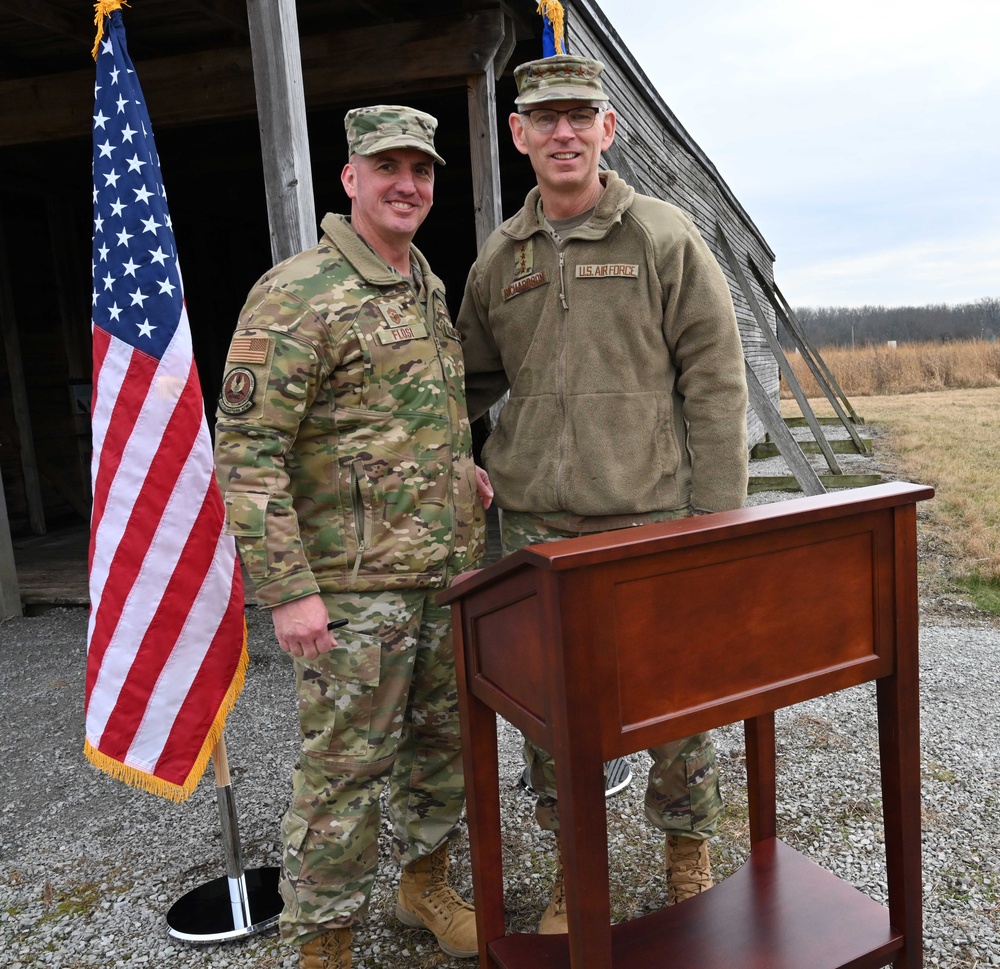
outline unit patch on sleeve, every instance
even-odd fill
[[[229,371],[226,375],[223,382],[218,403],[221,410],[225,413],[231,415],[239,415],[251,409],[254,403],[253,398],[256,381],[254,373],[246,367],[238,367]]]
[[[638,278],[639,264],[578,264],[574,275],[578,278],[605,278],[609,277]]]

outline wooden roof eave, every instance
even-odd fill
[[[347,101],[362,91],[371,98],[412,90],[429,90],[465,85],[467,78],[485,71],[505,38],[504,14],[498,8],[455,17],[432,18],[339,31],[336,35],[312,35],[300,39],[306,101],[310,109]],[[156,128],[255,116],[257,107],[250,42],[244,46],[143,60],[142,83]],[[0,147],[89,137],[92,126],[93,70],[82,70],[0,82]],[[385,51],[406,49],[406,58],[385,58]],[[349,60],[341,56],[344,49],[353,52]]]

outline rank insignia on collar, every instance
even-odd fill
[[[516,244],[514,251],[514,278],[517,279],[533,274],[533,239],[529,238]]]

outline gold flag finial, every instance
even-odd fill
[[[538,0],[537,12],[546,18],[552,26],[556,53],[561,54],[565,53],[563,46],[564,20],[564,9],[559,0]]]
[[[104,20],[112,11],[120,9],[124,6],[129,6],[127,0],[99,0],[95,4],[95,16],[94,20],[97,30],[92,52],[93,59],[96,61],[98,54],[99,45],[104,31]]]

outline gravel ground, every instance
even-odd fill
[[[3,796],[0,811],[0,964],[4,969],[162,966],[294,969],[297,957],[271,931],[233,942],[198,946],[168,936],[165,913],[178,898],[224,873],[218,809],[210,773],[187,803],[179,806],[131,789],[93,769],[82,756],[86,611],[57,609],[0,625],[0,754],[3,766]],[[926,965],[954,969],[1000,965],[1000,768],[1000,625],[962,602],[922,587],[921,600],[922,738]],[[783,839],[881,902],[885,893],[873,690],[870,684],[783,710],[779,715],[779,833]],[[296,747],[293,684],[289,666],[273,640],[268,615],[249,609],[251,673],[226,733],[246,869],[278,865],[279,827]],[[531,799],[515,784],[521,769],[518,733],[501,722],[500,740],[508,915],[512,929],[531,932],[548,899],[553,844],[534,827]],[[630,757],[637,780],[608,801],[614,918],[632,918],[665,904],[660,839],[642,819],[645,753]],[[355,965],[361,969],[470,966],[442,955],[429,934],[400,926],[392,914],[398,875],[385,849],[369,922],[356,935]],[[711,847],[718,878],[732,872],[747,855],[743,730],[734,725],[715,731],[727,808],[722,831]],[[456,844],[453,882],[468,897],[471,885],[464,832]],[[876,458],[839,457],[846,473],[887,469],[876,436]],[[754,463],[752,474],[783,473],[771,459]],[[754,504],[793,496],[754,495]]]

